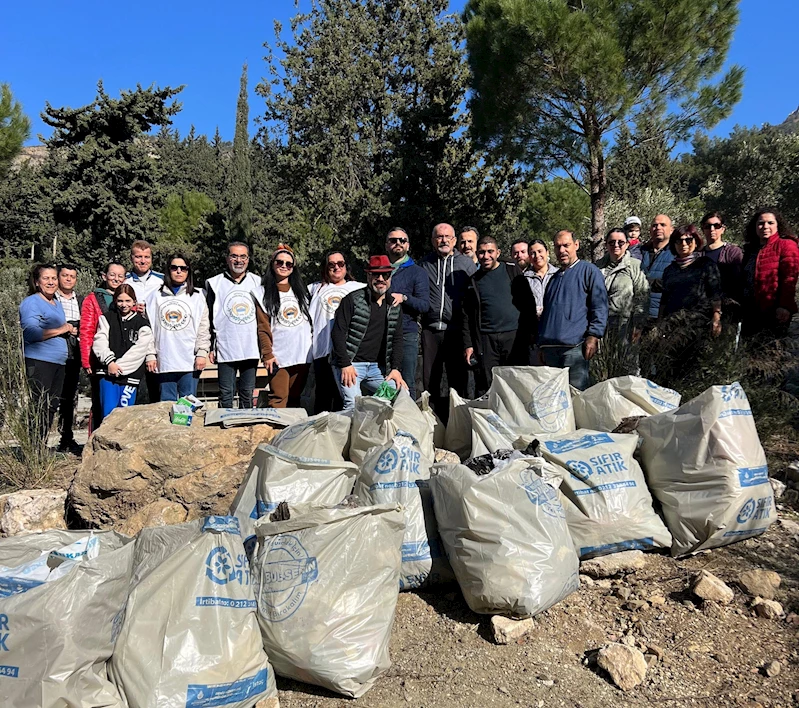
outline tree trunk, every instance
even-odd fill
[[[591,203],[591,261],[595,262],[604,255],[605,209],[606,187],[606,178],[605,161],[600,138],[595,141],[589,141],[589,153],[590,157],[589,174],[590,199]]]

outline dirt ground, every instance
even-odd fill
[[[407,707],[560,706],[595,708],[623,706],[760,706],[767,708],[799,706],[799,623],[758,618],[748,606],[752,598],[733,585],[740,572],[757,567],[778,572],[783,580],[776,597],[787,613],[799,611],[799,529],[797,516],[782,511],[780,521],[763,536],[680,560],[649,553],[645,569],[618,579],[587,585],[535,619],[536,630],[515,644],[501,647],[492,641],[490,617],[471,613],[455,584],[434,592],[404,593],[400,595],[390,648],[392,667],[365,696],[354,702],[317,687],[278,678],[282,708],[353,706]],[[596,651],[609,641],[617,641],[630,634],[642,644],[662,650],[662,658],[648,669],[644,682],[628,693],[616,688],[605,672],[596,666]],[[691,576],[702,568],[710,571],[736,589],[731,605],[703,604],[688,591]],[[667,598],[664,605],[649,605],[634,612],[624,608],[625,588],[633,593],[630,599],[645,599],[657,595]],[[782,665],[779,675],[767,677],[762,667],[774,659]]]

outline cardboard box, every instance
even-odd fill
[[[193,411],[198,410],[204,406],[204,402],[192,395],[188,395],[180,398],[177,402],[177,405],[180,405],[188,407]]]
[[[172,424],[184,426],[190,426],[193,419],[193,412],[191,407],[175,403],[172,406],[170,413],[170,420]]]

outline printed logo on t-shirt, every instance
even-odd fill
[[[327,290],[322,297],[321,302],[323,310],[330,316],[334,316],[342,300],[349,292],[343,288],[335,287]]]
[[[179,331],[187,327],[191,320],[191,312],[189,306],[185,303],[178,299],[169,299],[160,306],[159,313],[159,321],[161,326],[165,329],[172,331]]]
[[[250,292],[242,290],[233,290],[226,296],[223,306],[223,311],[228,320],[235,325],[245,325],[254,321],[255,317],[255,306]]]
[[[294,327],[300,325],[303,320],[303,315],[297,299],[292,295],[281,298],[281,303],[277,318],[279,323],[285,327]]]

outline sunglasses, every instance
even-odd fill
[[[333,262],[328,262],[327,267],[330,270],[338,269],[346,267],[346,263],[343,261],[337,261]]]
[[[374,273],[370,272],[369,275],[375,280],[382,280],[386,281],[391,279],[391,273]]]
[[[608,245],[612,246],[613,247],[618,246],[620,247],[626,244],[628,242],[625,240],[611,240],[613,241],[608,241]]]
[[[294,262],[280,259],[275,259],[274,263],[277,267],[281,268],[285,268],[290,270],[294,268]]]
[[[387,240],[391,244],[403,244],[408,243],[408,239],[407,238],[399,237],[392,237]]]
[[[721,223],[717,223],[713,222],[715,223],[708,223],[703,226],[704,229],[708,229],[715,230],[724,228],[724,225]]]
[[[173,272],[187,272],[189,271],[189,267],[185,265],[184,266],[178,265],[170,265],[170,271]]]
[[[676,240],[681,243],[686,243],[686,244],[695,242],[694,241],[694,237],[681,237]]]

